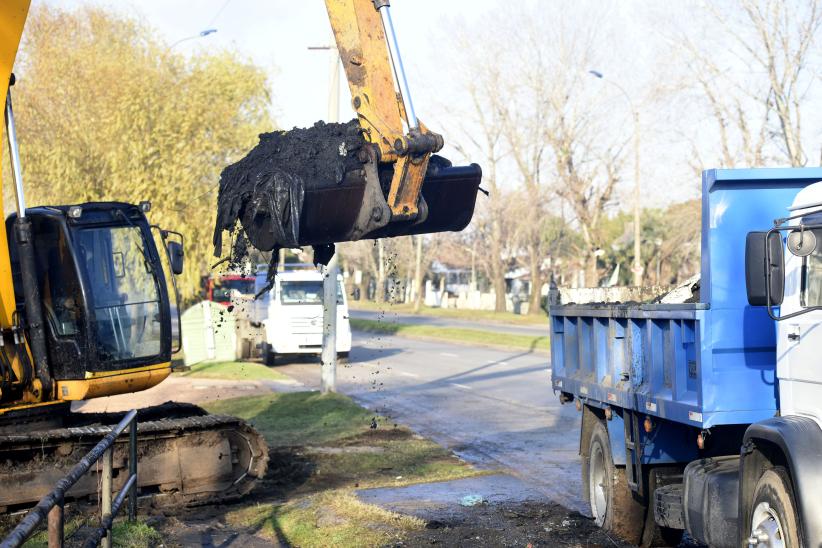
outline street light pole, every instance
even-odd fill
[[[337,357],[336,344],[337,322],[337,289],[339,268],[338,264],[338,253],[335,252],[328,264],[323,268],[323,332],[321,362],[321,390],[323,394],[336,391],[336,379]],[[329,51],[331,55],[329,81],[328,114],[328,123],[339,122],[339,95],[340,91],[339,76],[340,57],[336,46],[329,45],[327,46],[313,46],[307,49],[312,50],[322,50]]]
[[[217,32],[217,28],[208,28],[210,29],[205,29],[196,34],[180,39],[173,43],[167,48],[167,52],[179,44],[186,41],[203,37],[210,35]]]
[[[625,89],[614,81],[605,79],[603,73],[595,70],[590,70],[588,72],[595,77],[603,80],[615,86],[622,94],[626,99],[632,112],[634,124],[634,174],[635,182],[634,186],[633,207],[634,254],[632,268],[634,286],[642,286],[643,270],[641,259],[641,193],[640,170],[640,130],[639,113],[629,95]]]

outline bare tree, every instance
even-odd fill
[[[594,25],[580,29],[575,22],[557,19],[548,38],[545,28],[534,14],[523,13],[517,23],[520,38],[517,42],[522,51],[517,55],[525,61],[517,65],[519,73],[509,80],[512,89],[506,96],[516,98],[497,105],[503,112],[505,135],[525,189],[529,213],[523,221],[529,225],[527,241],[528,267],[534,287],[531,297],[531,310],[538,312],[540,295],[539,288],[546,279],[541,266],[553,241],[546,234],[545,220],[554,200],[550,196],[558,197],[569,206],[572,217],[569,221],[576,224],[581,234],[587,285],[596,285],[599,281],[596,251],[604,244],[599,233],[599,225],[607,207],[612,204],[620,170],[624,136],[616,136],[601,125],[606,117],[598,97],[591,94],[590,80],[582,68],[596,64],[596,47],[600,42]]]
[[[487,200],[479,196],[479,210],[472,224],[474,232],[485,244],[482,263],[495,292],[495,311],[500,312],[506,311],[505,258],[505,234],[511,219],[507,216],[504,194],[499,177],[499,167],[506,154],[502,132],[502,122],[499,110],[489,107],[490,98],[500,92],[503,76],[497,65],[488,65],[481,51],[477,49],[477,42],[464,35],[457,35],[454,39],[459,50],[469,56],[464,64],[466,71],[460,79],[468,98],[467,110],[460,113],[455,123],[461,130],[458,140],[452,143],[462,155],[479,163],[483,170],[483,187],[487,193]],[[482,65],[482,70],[476,70]]]
[[[803,141],[802,111],[812,77],[808,68],[822,21],[822,11],[819,1],[742,0],[741,7],[712,1],[706,8],[711,35],[694,39],[689,31],[680,33],[676,40],[686,54],[688,71],[685,77],[689,80],[696,80],[709,112],[717,125],[720,163],[728,168],[742,162],[750,166],[760,166],[775,161],[784,161],[793,166],[807,165],[806,145]]]

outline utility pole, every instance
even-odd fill
[[[589,70],[588,73],[613,85],[620,91],[627,101],[631,110],[634,124],[634,178],[635,178],[633,195],[633,231],[634,235],[632,272],[633,276],[633,286],[642,286],[643,270],[641,259],[641,210],[640,157],[640,133],[639,112],[625,89],[613,80],[605,79],[604,74],[596,70]]]
[[[338,255],[336,250],[330,261],[323,269],[323,332],[321,378],[321,390],[323,394],[336,391],[336,375],[337,359],[336,344],[337,322],[337,281],[339,269]],[[325,50],[330,52],[328,110],[327,123],[339,122],[340,71],[339,73],[340,59],[336,46],[329,45],[327,46],[309,47],[310,50]]]

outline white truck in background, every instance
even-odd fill
[[[262,326],[261,354],[266,365],[274,365],[277,355],[321,354],[323,333],[323,278],[313,265],[286,265],[284,270],[278,273],[273,288],[259,297],[254,303],[253,320]],[[342,276],[337,277],[337,322],[336,347],[339,358],[347,358],[351,348],[352,340],[347,299],[345,293]],[[260,291],[266,284],[267,264],[258,269],[256,277],[256,292]]]

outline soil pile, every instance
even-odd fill
[[[218,213],[213,239],[215,257],[221,255],[223,231],[236,232],[230,260],[236,268],[246,256],[249,244],[259,251],[273,251],[269,273],[269,283],[275,271],[279,248],[299,247],[300,217],[306,188],[327,188],[341,184],[347,172],[363,167],[357,155],[366,142],[358,122],[355,118],[347,123],[327,123],[320,121],[309,127],[261,134],[259,142],[243,159],[225,168],[221,174],[218,198]],[[333,256],[334,249],[332,245],[315,248],[315,260],[324,264]]]

